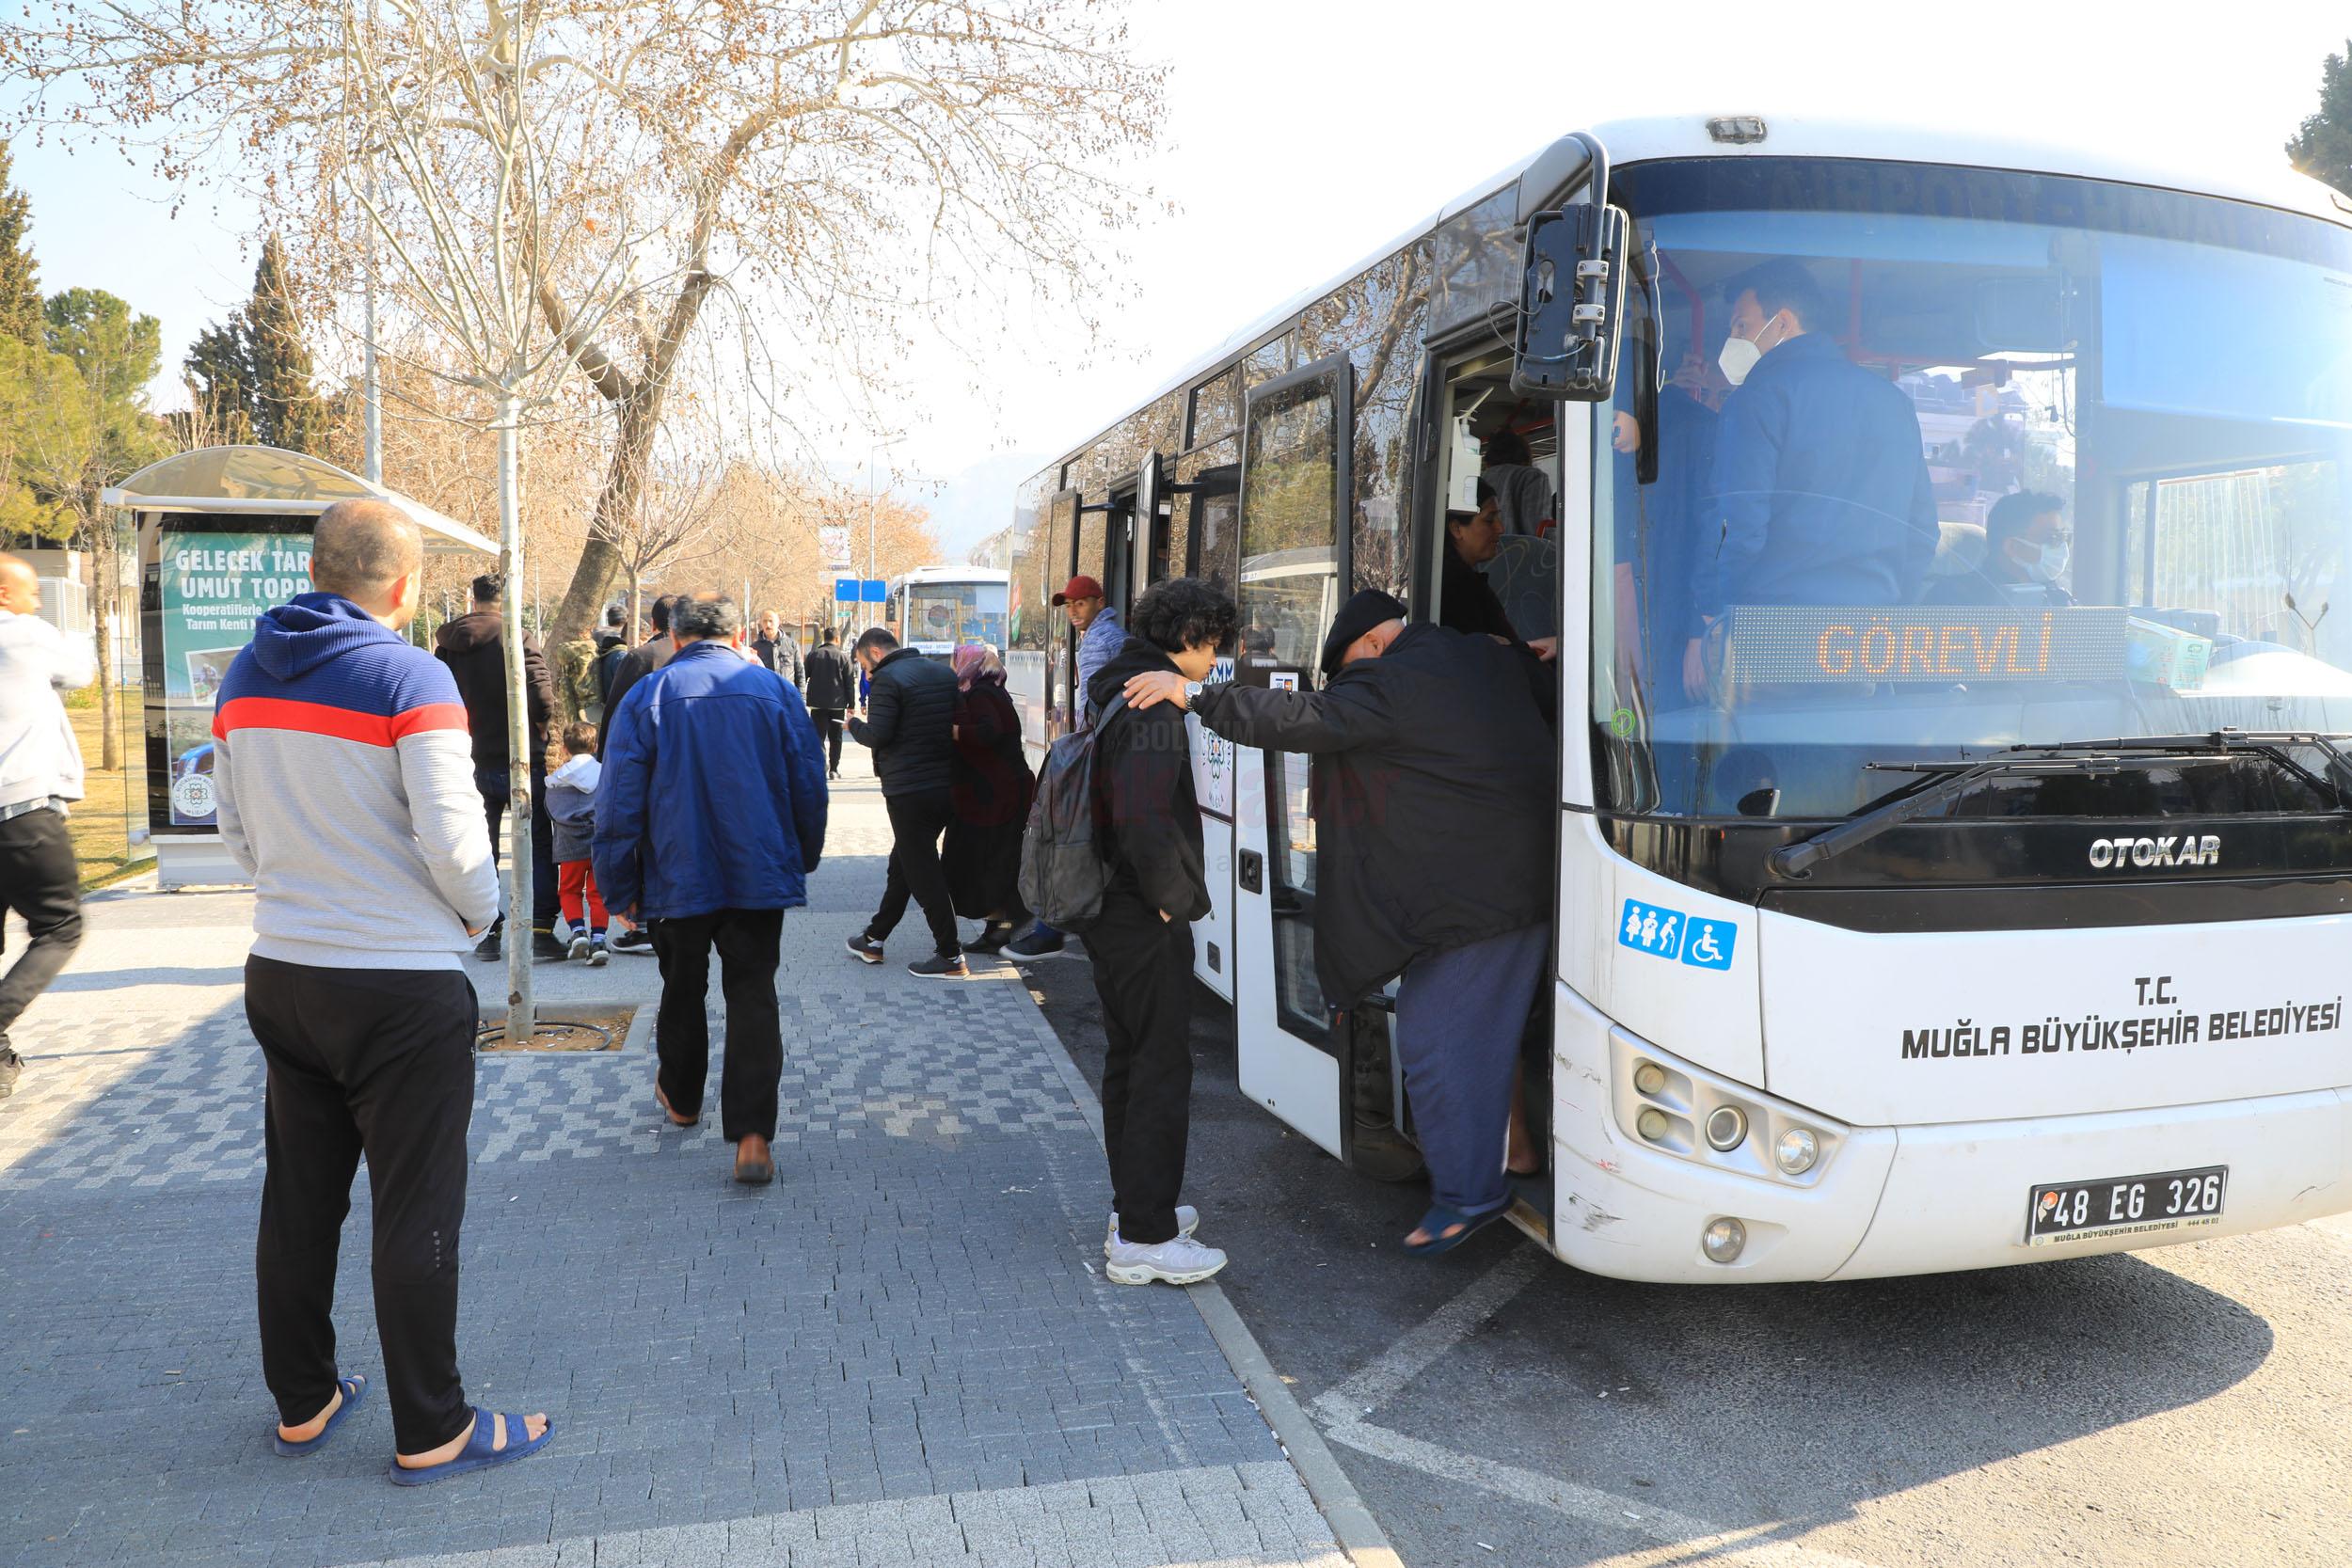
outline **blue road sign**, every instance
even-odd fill
[[[835,603],[854,603],[859,601],[860,579],[853,578],[841,578],[835,579],[834,592]]]
[[[863,579],[860,598],[866,603],[883,603],[886,599],[886,581],[882,579]]]

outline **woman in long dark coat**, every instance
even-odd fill
[[[954,820],[947,829],[942,861],[957,914],[986,921],[986,930],[966,950],[998,952],[1031,919],[1017,892],[1023,839],[1035,783],[1025,756],[1018,713],[1006,688],[1006,675],[997,653],[986,644],[969,643],[959,646],[952,660],[961,690],[955,715]]]

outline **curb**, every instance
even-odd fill
[[[1356,1568],[1403,1568],[1403,1563],[1369,1508],[1347,1477],[1313,1422],[1296,1400],[1227,1296],[1213,1280],[1184,1288],[1220,1350],[1254,1402],[1332,1530],[1338,1544]],[[1015,967],[1013,974],[1037,1015],[1038,1031],[1051,1046],[1046,1054],[1101,1145],[1104,1135],[1100,1101],[1067,1050],[1028,994],[1027,981]]]

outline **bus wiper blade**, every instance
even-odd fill
[[[1818,864],[1945,805],[1991,777],[2024,775],[2078,775],[2105,772],[2139,763],[2144,759],[2099,755],[2058,754],[2036,756],[2001,753],[1987,757],[1967,757],[1866,764],[1868,769],[1932,774],[1915,788],[1880,802],[1833,827],[1802,841],[1775,848],[1766,859],[1770,868],[1782,877],[1802,879]]]
[[[2189,760],[2247,752],[2263,755],[2303,780],[2320,793],[2333,798],[2340,809],[2352,810],[2352,753],[2339,737],[2319,732],[2248,731],[2228,727],[2203,734],[2026,745],[2011,751],[2043,755],[2088,752],[2122,753],[2150,760]],[[2328,759],[2323,774],[2304,766],[2291,754],[2294,747],[2308,747],[2320,752]]]

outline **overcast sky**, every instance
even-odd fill
[[[2193,146],[2267,165],[2315,103],[2323,56],[2345,49],[2352,15],[2339,0],[2268,0],[2218,9],[2097,3],[1916,7],[1776,0],[1767,4],[1467,6],[1383,0],[1136,0],[1132,9],[1142,52],[1171,65],[1170,118],[1163,146],[1136,173],[1182,211],[1123,239],[1104,341],[1089,343],[1068,323],[1031,323],[983,367],[990,398],[969,396],[970,370],[945,362],[913,367],[924,386],[903,409],[891,462],[929,493],[951,552],[1009,519],[1013,482],[1117,417],[1227,335],[1431,216],[1442,202],[1566,131],[1629,114],[1805,111]],[[251,284],[250,216],[210,193],[163,189],[118,152],[19,144],[15,177],[31,196],[43,287],[101,286],[162,318],[167,356],[158,401],[177,400],[177,361],[199,328],[242,302]],[[846,475],[864,463],[865,442],[850,436],[819,458]]]

